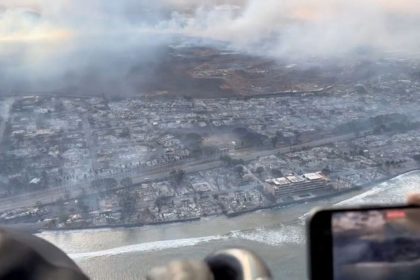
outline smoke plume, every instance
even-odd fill
[[[3,0],[0,5],[0,87],[4,93],[14,92],[61,91],[78,91],[82,94],[96,93],[105,91],[126,92],[138,91],[143,81],[158,73],[152,71],[174,38],[195,38],[223,41],[232,49],[279,58],[332,57],[347,56],[360,49],[367,49],[378,55],[392,51],[407,53],[418,53],[420,45],[418,28],[420,21],[420,6],[416,0],[389,1],[385,0],[247,0],[214,1],[210,0],[162,0],[152,4],[148,1],[123,0],[119,1],[107,0]],[[147,74],[130,79],[133,69]]]

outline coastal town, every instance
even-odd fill
[[[0,224],[35,224],[44,229],[65,229],[116,226],[132,226],[196,220],[208,216],[220,215],[233,216],[261,209],[284,206],[330,196],[362,188],[368,185],[420,167],[420,126],[419,113],[420,76],[415,79],[411,73],[404,72],[396,76],[386,73],[377,75],[360,83],[326,82],[321,85],[303,84],[290,90],[270,88],[270,94],[260,86],[242,95],[210,97],[176,96],[145,94],[137,97],[28,95],[0,97]],[[232,71],[215,71],[204,65],[191,74],[198,80],[212,75],[229,76]],[[398,68],[404,62],[390,59],[386,64]],[[253,73],[270,70],[264,65],[260,70],[252,69]],[[287,64],[286,69],[295,67]]]

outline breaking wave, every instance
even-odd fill
[[[292,244],[299,244],[304,242],[304,230],[301,226],[295,225],[291,226],[285,225],[280,225],[279,228],[272,229],[258,228],[254,230],[242,231],[234,231],[226,235],[218,235],[193,238],[157,241],[124,246],[103,250],[88,252],[68,254],[71,258],[78,261],[99,257],[120,255],[129,253],[142,252],[158,251],[162,250],[193,246],[212,241],[232,239],[239,239],[253,241],[263,243],[269,245],[278,245],[287,243]]]
[[[351,198],[347,199],[336,204],[337,206],[352,205],[375,204],[387,204],[404,203],[407,194],[414,192],[420,192],[420,171],[413,171],[408,173],[401,175],[382,183],[363,193],[355,196]]]
[[[286,225],[282,224],[275,227],[265,228],[258,228],[251,230],[237,231],[233,231],[225,235],[218,235],[193,238],[160,241],[150,242],[125,246],[109,249],[90,252],[70,254],[70,257],[76,260],[83,260],[97,257],[117,255],[136,252],[158,251],[162,250],[193,246],[203,243],[220,240],[238,239],[252,241],[274,246],[278,246],[282,244],[303,244],[305,241],[305,232],[304,221],[309,213],[298,218],[297,222],[291,225]],[[367,191],[348,199],[342,201],[336,204],[338,206],[351,205],[376,204],[403,203],[405,199],[406,194],[412,192],[420,192],[420,171],[414,171],[399,176],[375,186]]]
[[[167,240],[151,242],[130,245],[109,249],[90,252],[79,253],[69,254],[70,257],[75,260],[83,260],[98,257],[119,255],[128,253],[141,252],[158,251],[166,249],[170,249],[184,247],[194,246],[198,244],[216,240],[220,240],[228,238],[225,236],[217,235],[215,236],[210,236],[194,238],[181,239],[171,240]]]
[[[361,205],[366,204],[401,204],[405,202],[406,194],[414,192],[420,192],[420,172],[417,170],[396,177],[385,182],[381,183],[367,191],[355,196],[335,204],[337,206]],[[298,218],[298,224],[289,226],[282,225],[275,229],[257,229],[252,232],[238,232],[233,235],[235,237],[259,242],[271,245],[279,245],[285,243],[291,243],[300,244],[305,242],[305,231],[304,224],[310,213],[307,213]]]
[[[269,245],[277,246],[283,244],[302,244],[305,240],[305,232],[303,227],[298,225],[281,225],[277,228],[273,229],[262,228],[258,228],[252,231],[238,231],[231,234],[232,238],[242,239],[252,241],[263,243]]]
[[[420,170],[416,170],[398,176],[377,185],[362,193],[334,204],[334,206],[350,206],[372,204],[376,205],[387,204],[404,204],[407,194],[415,192],[420,192]],[[309,212],[298,218],[303,224],[310,214]]]

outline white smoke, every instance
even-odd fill
[[[174,13],[169,25],[174,30],[197,36],[203,36],[227,41],[240,48],[255,50],[277,56],[330,55],[345,54],[361,47],[373,48],[382,51],[393,51],[398,50],[419,51],[419,35],[418,28],[420,21],[420,3],[414,0],[393,1],[371,0],[358,0],[354,1],[340,0],[249,0],[242,4],[206,6],[198,7],[193,15]]]
[[[420,47],[419,29],[420,17],[420,5],[414,0],[387,1],[383,0],[234,0],[227,1],[215,0],[163,0],[159,1],[111,0],[2,0],[0,4],[0,85],[1,89],[19,87],[51,90],[62,87],[75,89],[81,83],[85,83],[84,89],[100,91],[112,85],[120,85],[115,90],[128,91],[139,86],[126,80],[132,68],[160,58],[159,47],[169,44],[171,36],[199,37],[205,39],[221,40],[238,50],[280,58],[321,56],[326,57],[345,56],[361,48],[372,50],[379,54],[386,51],[418,52]],[[56,81],[66,82],[65,87]]]
[[[44,31],[62,30],[74,35],[87,35],[116,32],[124,33],[150,29],[161,32],[172,32],[189,35],[212,38],[229,42],[238,47],[247,48],[262,46],[274,54],[287,54],[291,52],[302,54],[311,53],[315,54],[342,53],[358,47],[365,46],[384,49],[397,49],[403,47],[413,50],[418,49],[418,27],[420,12],[420,4],[415,0],[388,1],[384,0],[258,0],[232,0],[228,1],[204,0],[162,0],[152,4],[148,1],[124,0],[120,1],[102,0],[23,0],[19,1],[3,0],[4,11],[0,19],[0,38],[14,34]],[[29,17],[25,9],[33,12]],[[35,13],[40,15],[38,22]]]

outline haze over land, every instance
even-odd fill
[[[289,234],[304,231],[294,220],[314,205],[328,205],[361,190],[362,194],[346,201],[352,203],[378,196],[387,201],[398,196],[387,195],[401,185],[417,187],[420,174],[401,176],[387,183],[370,188],[372,184],[420,167],[420,61],[418,56],[420,48],[420,7],[417,0],[207,0],[164,0],[158,1],[130,0],[0,0],[0,224],[44,230],[116,227],[120,229],[99,231],[75,231],[41,234],[76,257],[89,257],[81,264],[93,278],[137,278],[149,268],[180,256],[200,258],[218,246],[249,245],[275,266],[274,272],[286,279],[304,279],[302,235]],[[168,226],[154,224],[194,222]],[[264,208],[278,208],[273,211],[256,211]],[[123,226],[146,226],[127,230]]]
[[[356,54],[374,60],[385,52],[398,51],[407,54],[418,53],[420,40],[416,31],[419,21],[420,9],[414,0],[395,1],[373,0],[343,1],[287,0],[212,1],[164,0],[152,4],[148,1],[134,1],[130,0],[116,1],[105,0],[83,1],[24,0],[18,1],[5,0],[0,5],[0,51],[1,75],[0,86],[3,95],[53,93],[71,95],[98,95],[104,93],[111,96],[141,94],[147,91],[166,91],[174,88],[161,88],[154,86],[172,79],[188,88],[205,88],[209,81],[199,81],[182,72],[181,77],[171,77],[178,69],[163,72],[173,61],[173,53],[169,47],[190,45],[208,46],[221,50],[232,50],[252,56],[264,56],[273,61],[304,62],[318,58],[323,60],[350,59]],[[218,92],[210,86],[209,91]]]
[[[160,1],[152,5],[145,1],[2,1],[0,21],[0,199],[0,223],[33,223],[42,228],[76,228],[151,224],[193,220],[212,215],[238,215],[249,211],[315,199],[355,189],[420,167],[420,118],[419,114],[420,70],[416,28],[420,14],[414,1],[392,2],[373,0],[364,2],[299,0],[271,1]]]

